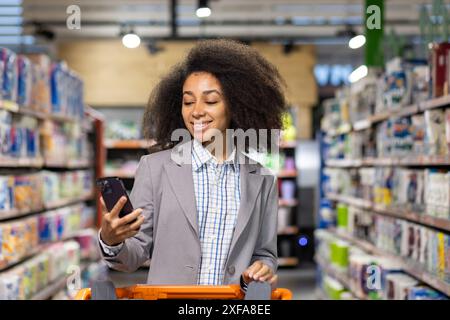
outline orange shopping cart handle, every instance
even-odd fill
[[[239,285],[205,286],[197,286],[193,285],[187,286],[165,286],[143,285],[134,285],[129,287],[117,288],[115,290],[118,299],[139,299],[148,300],[171,299],[243,299],[245,296]],[[271,300],[292,300],[292,293],[290,290],[282,288],[278,288],[272,291],[271,296]],[[90,300],[92,293],[90,288],[80,289],[74,300]]]

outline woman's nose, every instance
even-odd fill
[[[195,117],[199,117],[204,115],[205,113],[204,105],[200,102],[199,103],[195,103],[192,113],[193,116]]]

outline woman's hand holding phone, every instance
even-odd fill
[[[106,245],[113,246],[120,244],[126,239],[135,236],[139,231],[140,227],[144,221],[144,217],[142,214],[142,209],[138,208],[129,214],[121,218],[118,216],[121,210],[127,201],[126,197],[122,196],[109,213],[107,210],[102,196],[100,199],[102,206],[103,216],[100,234],[102,240]]]

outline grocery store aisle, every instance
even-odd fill
[[[308,266],[308,267],[292,269],[281,269],[278,271],[279,279],[278,287],[289,288],[293,293],[293,300],[312,300],[316,299],[315,294],[315,270],[314,266]],[[126,286],[141,283],[145,283],[147,275],[147,270],[143,268],[133,273],[126,273],[114,271],[110,271],[110,276],[116,287]]]

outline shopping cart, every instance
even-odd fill
[[[136,285],[120,288],[115,288],[112,282],[108,281],[94,282],[93,287],[80,290],[75,297],[75,300],[105,300],[128,299],[153,300],[168,299],[234,299],[257,300],[292,300],[292,294],[290,290],[282,288],[271,290],[269,283],[253,282],[248,285],[247,293],[244,293],[238,285],[204,286],[165,286],[143,285]]]

